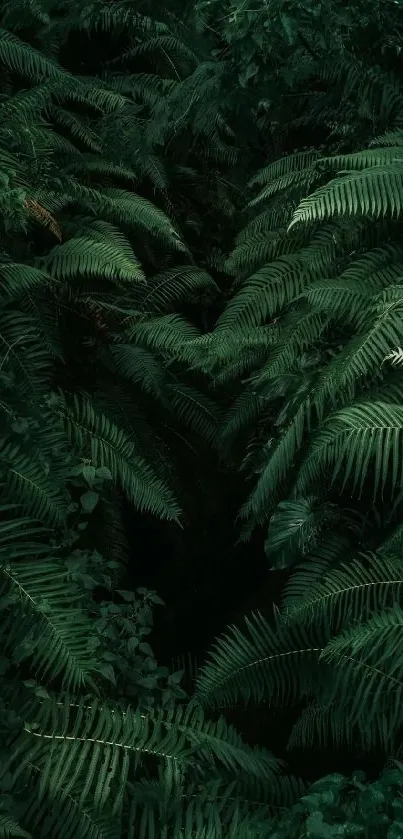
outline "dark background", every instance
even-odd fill
[[[143,586],[156,590],[167,605],[155,609],[155,625],[150,641],[158,663],[177,667],[188,654],[202,664],[217,635],[223,634],[230,624],[242,625],[244,614],[257,609],[269,617],[273,612],[273,603],[279,604],[282,592],[289,575],[288,571],[270,571],[268,561],[264,554],[262,533],[257,533],[251,542],[236,545],[236,531],[234,526],[236,493],[225,497],[225,503],[217,509],[215,519],[209,523],[205,521],[201,510],[198,524],[192,530],[183,530],[177,525],[165,524],[137,513],[126,505],[124,519],[133,553],[128,570],[127,588]],[[350,775],[355,769],[363,769],[371,780],[375,780],[385,763],[385,756],[373,753],[369,756],[358,751],[324,749],[288,751],[286,745],[292,727],[303,706],[278,709],[264,706],[232,709],[225,715],[250,744],[264,746],[286,761],[291,771],[309,781],[334,772]]]

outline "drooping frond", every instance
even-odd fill
[[[310,565],[301,570],[289,581],[284,594],[282,607],[285,618],[290,621],[309,622],[314,618],[316,622],[330,619],[335,631],[345,622],[347,616],[359,615],[362,620],[368,619],[373,613],[381,611],[400,599],[400,593],[403,582],[403,568],[398,557],[382,551],[378,554],[374,553],[359,556],[352,562],[342,564],[337,568],[328,570],[315,580]]]
[[[19,559],[10,562],[4,561],[0,566],[0,587],[2,599],[2,650],[13,657],[19,664],[29,658],[32,671],[40,680],[52,681],[60,676],[63,687],[74,692],[81,687],[94,688],[93,678],[98,664],[94,649],[92,622],[85,608],[80,607],[80,593],[78,588],[71,585],[68,579],[68,570],[54,559],[48,557],[34,561]]]
[[[399,217],[402,207],[401,186],[403,171],[403,161],[398,160],[381,165],[374,165],[357,172],[353,171],[348,171],[343,175],[332,180],[327,185],[316,190],[313,194],[302,201],[293,216],[289,229],[298,224],[321,220],[337,215],[344,215],[355,216],[360,215],[375,218],[385,217],[388,213],[391,217]]]
[[[180,510],[169,487],[165,485],[153,472],[152,468],[146,463],[134,439],[130,439],[108,416],[96,410],[95,406],[86,399],[74,396],[72,400],[60,395],[58,407],[62,421],[73,446],[81,456],[89,458],[96,467],[106,466],[110,471],[114,479],[122,488],[138,509],[152,512],[166,519],[178,519]]]
[[[261,614],[257,613],[245,619],[246,628],[243,632],[233,626],[227,635],[219,639],[206,664],[201,668],[196,687],[196,696],[204,706],[228,706],[236,703],[239,699],[247,704],[265,699],[275,703],[284,703],[304,694],[317,671],[319,655],[321,650],[313,627],[310,634],[303,626],[293,627],[289,630],[278,623],[273,628]],[[304,660],[304,668],[300,667],[300,660]],[[325,670],[320,675],[325,678]]]
[[[351,491],[361,493],[365,484],[369,483],[372,496],[376,498],[378,493],[392,493],[402,482],[402,454],[403,410],[402,406],[374,401],[370,403],[358,403],[342,409],[329,417],[313,440],[295,483],[295,492],[303,493],[306,487],[311,486],[323,469],[329,470],[334,481],[342,472],[342,485],[350,484]]]

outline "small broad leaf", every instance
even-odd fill
[[[119,656],[117,654],[107,650],[103,652],[102,657],[105,661],[113,662],[119,660]]]
[[[169,675],[168,682],[174,684],[179,684],[182,680],[184,674],[184,670],[182,668],[182,670],[174,672]]]
[[[150,599],[151,602],[156,605],[160,605],[165,606],[165,602],[156,594],[152,594],[149,599]]]
[[[82,570],[85,566],[85,562],[83,562],[83,558],[80,556],[72,556],[74,555],[68,557],[65,561],[66,566],[69,572],[73,573],[76,571]]]
[[[91,490],[82,494],[80,498],[80,502],[83,510],[86,512],[91,513],[97,505],[99,498],[99,494]]]
[[[128,639],[127,646],[129,654],[133,654],[139,645],[139,639],[136,637],[131,637]]]
[[[112,480],[112,475],[108,467],[104,466],[103,466],[96,468],[96,476],[101,479],[106,480]]]
[[[134,592],[123,590],[116,590],[117,592],[125,601],[130,602],[134,602],[135,596]]]
[[[297,559],[307,551],[321,526],[325,512],[324,506],[318,505],[315,498],[310,497],[284,501],[279,503],[270,521],[265,546],[266,555],[270,558],[274,567],[278,568],[285,568],[295,563]]]
[[[12,430],[16,433],[19,434],[23,434],[28,430],[29,426],[28,421],[25,419],[21,419],[14,421],[11,425]]]
[[[42,686],[37,686],[35,690],[35,695],[39,698],[45,699],[48,700],[50,699],[50,696],[46,689]]]
[[[82,474],[84,478],[90,487],[92,487],[96,475],[96,471],[94,466],[85,464],[87,465],[84,465],[82,470]]]
[[[112,666],[109,664],[100,664],[97,669],[107,680],[112,682],[114,684],[116,683],[114,670]]]
[[[156,680],[154,676],[148,675],[149,676],[142,677],[136,680],[136,684],[139,686],[146,688],[152,689],[156,687]]]
[[[286,38],[287,44],[291,46],[295,44],[298,32],[299,27],[299,23],[297,19],[285,14],[280,15],[281,22],[284,32]]]

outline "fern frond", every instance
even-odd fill
[[[31,265],[20,264],[15,262],[0,265],[0,293],[5,296],[14,300],[41,289],[51,288],[56,285],[54,279],[47,273]]]
[[[402,290],[401,285],[393,285],[375,297],[368,306],[363,308],[359,331],[333,359],[320,375],[315,394],[315,402],[319,417],[322,417],[325,405],[333,402],[341,391],[349,392],[352,397],[355,393],[357,382],[363,383],[371,380],[379,370],[391,345],[399,343],[402,336],[400,311]]]
[[[78,175],[89,178],[95,177],[95,180],[102,181],[106,179],[113,181],[120,180],[131,186],[135,185],[137,181],[137,175],[132,169],[102,158],[97,158],[87,153],[82,153],[78,158],[64,168],[67,175],[70,173],[75,177]]]
[[[381,551],[377,553],[368,553],[358,556],[354,561],[347,563],[343,562],[338,568],[328,570],[315,580],[309,567],[299,569],[298,577],[291,580],[286,588],[283,600],[283,612],[287,619],[305,623],[315,619],[319,624],[324,621],[331,622],[334,632],[338,631],[349,615],[349,621],[366,620],[375,612],[380,612],[400,599],[401,588],[403,584],[403,566],[399,558]]]
[[[319,162],[343,171],[367,169],[367,168],[384,166],[389,163],[403,163],[403,150],[401,146],[389,147],[371,148],[349,154],[332,156],[325,158]]]
[[[213,767],[215,761],[224,768],[233,772],[241,769],[262,780],[278,767],[278,761],[268,752],[246,747],[237,732],[221,718],[215,723],[205,720],[201,707],[192,703],[185,707],[178,707],[169,712],[151,711],[145,715],[127,708],[124,712],[119,706],[109,703],[101,703],[94,698],[90,703],[85,698],[75,703],[67,696],[61,702],[53,698],[43,700],[36,710],[33,727],[27,717],[22,733],[15,743],[7,761],[7,769],[12,773],[25,773],[29,776],[32,772],[28,755],[33,759],[42,776],[42,782],[36,793],[37,799],[30,802],[32,817],[38,818],[44,802],[42,797],[57,792],[64,798],[75,793],[78,786],[80,804],[91,801],[98,808],[102,808],[107,802],[112,811],[116,808],[122,786],[126,784],[128,776],[139,764],[141,757],[172,760],[181,769],[194,764],[194,753]],[[113,774],[109,779],[107,769],[112,762]],[[48,740],[52,740],[52,749],[46,748]]]
[[[55,465],[51,471],[49,463],[44,462],[32,453],[26,453],[15,443],[3,443],[0,447],[0,459],[8,485],[9,498],[20,504],[23,511],[52,526],[64,524],[66,520],[68,502],[61,478],[66,477],[66,470]]]
[[[111,6],[102,0],[96,0],[98,1],[84,7],[80,6],[80,16],[74,19],[74,27],[89,31],[99,31],[108,32],[120,29],[126,29],[140,33],[147,34],[166,34],[168,30],[166,25],[127,7],[125,3],[118,3],[114,6]]]
[[[58,66],[59,65],[43,55],[41,51],[35,49],[10,32],[4,29],[0,29],[0,62],[8,69],[34,81],[42,82],[44,78],[53,79],[61,84],[68,82],[69,83],[73,80],[69,73]]]
[[[96,467],[107,466],[116,482],[120,485],[137,509],[150,512],[162,518],[176,520],[180,514],[180,510],[171,491],[154,473],[141,454],[136,440],[127,436],[122,430],[103,413],[99,413],[89,400],[75,396],[69,401],[61,395],[59,403],[60,416],[73,446],[81,456],[89,458]]]
[[[358,403],[345,407],[328,418],[313,439],[294,486],[294,492],[303,495],[308,487],[314,485],[323,469],[330,471],[332,483],[343,471],[342,487],[350,484],[352,492],[357,492],[360,496],[365,482],[372,488],[373,498],[386,490],[389,496],[402,483],[403,433],[403,408],[399,405],[373,401],[369,403]]]
[[[66,130],[75,144],[79,143],[85,149],[98,154],[102,154],[102,148],[96,138],[95,134],[74,114],[64,108],[53,106],[50,113],[51,118],[56,124]]]
[[[221,415],[221,412],[216,404],[210,399],[194,388],[181,382],[168,384],[167,393],[172,412],[176,419],[187,427],[192,429],[204,439],[210,443],[213,447],[217,446]]]
[[[338,693],[343,703],[348,706],[348,717],[353,725],[362,715],[365,708],[365,717],[369,726],[379,711],[379,696],[388,697],[388,706],[396,728],[402,718],[401,704],[403,693],[402,652],[402,638],[403,610],[395,603],[391,608],[374,615],[367,621],[346,630],[330,640],[320,655],[323,660],[334,665],[334,678],[332,689]]]
[[[146,293],[141,296],[140,310],[152,314],[166,314],[183,302],[197,298],[202,294],[208,292],[218,293],[217,285],[207,271],[193,265],[182,265],[175,268],[154,276],[149,280]]]
[[[333,317],[345,322],[351,322],[355,327],[362,326],[363,314],[366,310],[369,297],[379,292],[388,286],[397,282],[403,272],[403,251],[393,244],[367,252],[363,255],[352,261],[348,268],[337,278],[315,280],[306,290],[306,297],[309,303],[315,307],[331,313]]]
[[[144,282],[144,274],[134,253],[130,256],[114,243],[105,241],[98,241],[94,238],[76,236],[50,250],[42,261],[43,265],[55,279],[64,280],[74,278],[89,278],[96,279],[101,277],[107,280],[116,280],[127,283],[134,282]]]
[[[19,0],[18,5],[11,0],[3,0],[2,7],[2,15],[3,25],[6,25],[10,28],[17,24],[21,24],[21,16],[25,15],[31,18],[31,22],[39,22],[45,26],[50,23],[50,18],[48,13],[44,8],[43,0]]]
[[[400,214],[403,204],[402,194],[403,160],[388,165],[374,166],[357,172],[353,171],[332,180],[326,186],[321,187],[308,197],[302,200],[294,215],[288,229],[292,229],[297,224],[319,221],[336,215],[353,216],[367,216],[378,219],[387,215],[397,218]]]
[[[110,352],[116,367],[116,372],[139,386],[163,404],[167,399],[167,384],[165,372],[160,362],[152,352],[140,346],[135,346],[128,344],[118,344],[111,347]]]
[[[136,58],[152,58],[153,64],[158,60],[161,65],[161,76],[165,75],[164,70],[169,72],[177,79],[192,72],[198,64],[198,59],[194,52],[182,41],[170,34],[165,35],[161,33],[156,37],[149,37],[148,39],[124,52],[119,58],[119,63],[124,62],[131,61]]]
[[[313,682],[314,675],[317,671],[319,658],[322,647],[315,635],[314,631],[309,635],[303,626],[286,629],[278,623],[272,628],[266,619],[259,613],[253,613],[250,618],[245,618],[246,627],[244,631],[231,627],[228,634],[218,640],[205,665],[201,667],[196,686],[196,697],[205,706],[225,707],[236,703],[239,699],[247,704],[252,701],[259,702],[266,699],[274,703],[285,703],[295,698],[301,698]],[[325,670],[320,674],[325,678]],[[299,666],[304,662],[304,667]]]
[[[291,422],[276,442],[272,439],[269,440],[264,452],[264,461],[259,471],[258,480],[248,499],[241,508],[240,513],[241,518],[246,519],[252,516],[254,520],[265,520],[278,502],[278,496],[282,485],[289,477],[291,467],[301,446],[304,434],[308,424],[311,411],[311,401],[309,395],[298,408]],[[298,492],[299,484],[296,483],[294,489],[296,495],[302,496],[306,493],[302,491]]]
[[[284,158],[277,161],[257,176],[263,185],[267,177],[268,182],[259,193],[256,197],[249,201],[247,206],[251,208],[257,206],[270,198],[277,193],[285,190],[292,185],[293,189],[298,187],[304,191],[309,190],[312,184],[317,178],[317,174],[314,164],[317,159],[317,155],[303,152],[292,156],[298,159],[294,161],[294,166],[278,166],[284,162]],[[276,177],[272,178],[270,174],[284,169],[285,171]],[[301,157],[305,165],[301,168],[295,165],[301,161]],[[260,183],[254,177],[250,185]],[[292,158],[286,159],[291,162]]]
[[[43,396],[43,388],[49,385],[52,373],[53,361],[47,346],[43,344],[43,337],[34,317],[29,313],[13,308],[8,308],[3,310],[1,322],[0,343],[0,352],[3,368],[7,371],[11,365],[14,371],[18,372],[20,393],[24,392],[34,402]]]
[[[307,282],[304,272],[304,260],[301,253],[297,252],[277,259],[254,274],[245,281],[244,286],[229,302],[223,313],[218,319],[216,329],[221,331],[227,329],[238,329],[251,330],[264,323],[269,317],[273,318],[285,305],[295,299],[300,294]]]
[[[329,318],[314,310],[305,314],[301,314],[294,328],[284,329],[284,334],[276,347],[274,347],[268,357],[267,363],[263,365],[258,374],[254,379],[254,386],[258,389],[270,380],[284,374],[292,373],[306,350],[315,346],[323,336],[329,325]]]
[[[81,687],[94,688],[93,678],[98,663],[94,655],[94,641],[92,621],[86,610],[78,605],[80,590],[68,580],[68,573],[57,561],[48,558],[34,562],[12,561],[0,565],[0,589],[2,593],[2,649],[20,663],[29,657],[33,673],[46,680],[61,678],[63,686],[74,691]]]
[[[291,155],[286,155],[269,164],[257,172],[249,182],[249,187],[258,186],[263,186],[269,182],[275,182],[292,175],[296,172],[299,173],[308,169],[320,156],[320,151],[313,150],[297,152]]]
[[[160,238],[175,250],[186,250],[171,222],[164,212],[151,202],[139,195],[122,190],[106,188],[101,192],[71,183],[70,188],[71,194],[82,202],[83,207],[90,212],[95,212],[118,225],[139,227]]]
[[[182,316],[178,314],[167,314],[159,317],[140,320],[126,331],[134,343],[140,342],[150,349],[163,354],[168,353],[171,357],[186,361],[191,355],[188,349],[188,344],[192,348],[192,341],[200,335],[199,330]]]
[[[291,245],[291,237],[284,237],[285,229],[273,231],[263,229],[262,231],[252,234],[247,238],[237,244],[226,262],[226,270],[230,273],[236,275],[238,282],[267,263],[274,261],[276,257],[293,249],[293,242]]]

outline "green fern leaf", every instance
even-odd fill
[[[19,74],[24,77],[40,82],[45,78],[53,79],[61,84],[74,81],[67,71],[62,70],[58,65],[48,58],[44,56],[42,52],[25,43],[16,36],[5,29],[0,29],[0,62],[8,69]]]
[[[373,401],[369,403],[358,403],[344,408],[329,417],[313,439],[294,486],[294,492],[303,495],[309,486],[313,486],[323,470],[331,470],[332,482],[343,472],[342,488],[350,483],[352,492],[358,491],[359,496],[365,483],[372,487],[374,499],[388,487],[388,494],[393,492],[402,482],[403,446],[403,408],[399,405]]]
[[[93,651],[93,634],[91,617],[77,605],[80,595],[78,588],[68,581],[68,573],[54,560],[47,558],[36,562],[13,561],[0,565],[0,588],[2,595],[2,649],[20,663],[30,657],[32,672],[47,680],[51,680],[60,677],[64,686],[74,691],[78,688],[94,686],[93,678],[97,664]]]
[[[337,569],[330,569],[315,580],[310,568],[300,569],[297,579],[290,581],[283,599],[283,610],[288,620],[298,620],[298,622],[309,622],[313,619],[319,623],[330,618],[335,633],[342,627],[348,614],[350,621],[355,621],[357,616],[362,620],[367,620],[374,612],[380,612],[400,599],[400,594],[403,583],[403,567],[400,559],[382,551],[378,554],[372,553],[360,555],[350,563],[342,563]]]
[[[130,257],[112,242],[104,241],[97,241],[91,238],[77,236],[51,249],[43,260],[43,265],[56,279],[85,278],[97,278],[101,277],[107,280],[117,280],[123,282],[144,282],[144,274],[134,255]]]
[[[402,718],[403,677],[402,666],[402,638],[403,610],[395,603],[391,608],[373,616],[367,621],[345,631],[329,641],[321,654],[322,659],[335,665],[335,676],[332,687],[341,697],[343,704],[348,705],[348,717],[353,725],[362,716],[364,708],[366,720],[369,726],[379,711],[379,696],[388,697],[388,704],[396,725]]]
[[[171,491],[144,460],[135,439],[131,438],[103,413],[98,412],[92,402],[74,395],[72,403],[60,395],[59,407],[60,415],[71,442],[81,456],[89,458],[96,467],[105,466],[109,469],[115,481],[120,485],[132,502],[139,510],[151,512],[165,519],[176,520],[180,514],[180,510]]]
[[[183,265],[154,276],[148,281],[147,291],[142,297],[139,309],[150,314],[165,314],[171,311],[182,303],[199,297],[204,293],[217,293],[219,288],[207,271],[193,265]]]
[[[309,635],[303,626],[286,629],[278,623],[272,627],[260,613],[253,613],[250,618],[245,618],[246,628],[243,632],[232,626],[229,633],[220,639],[211,653],[208,662],[202,667],[197,680],[196,697],[205,706],[226,707],[240,700],[246,703],[252,701],[259,702],[264,699],[280,704],[300,698],[313,682],[314,675],[317,671],[319,656],[323,646],[313,632]],[[325,677],[325,670],[320,674]],[[305,666],[301,667],[303,661]]]
[[[169,400],[173,414],[179,422],[183,423],[186,427],[191,428],[214,447],[217,445],[221,413],[217,405],[210,399],[192,387],[183,383],[170,383],[167,388]]]
[[[118,373],[134,383],[139,385],[145,392],[151,395],[162,403],[167,403],[167,388],[166,375],[161,363],[152,352],[140,346],[133,346],[129,344],[120,344],[111,347],[110,352],[116,367]]]
[[[357,172],[350,172],[331,181],[326,186],[321,187],[308,197],[302,200],[294,215],[288,230],[292,229],[295,224],[319,221],[336,215],[363,216],[378,218],[387,216],[399,217],[403,204],[402,193],[403,161],[387,165],[373,167]]]

